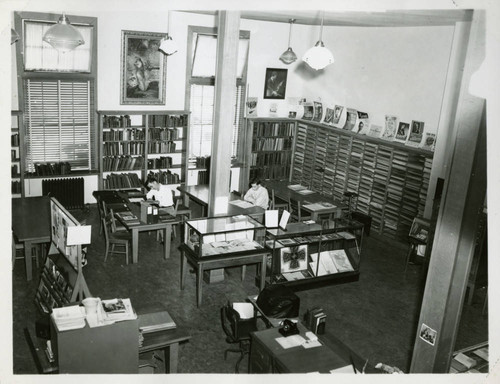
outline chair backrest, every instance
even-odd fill
[[[248,340],[250,337],[250,333],[256,330],[256,321],[255,317],[248,319],[241,319],[238,312],[232,308],[232,304],[228,303],[221,308],[221,322],[223,330],[231,341],[232,342],[237,342],[243,340]]]
[[[111,227],[111,231],[113,234],[116,230],[116,223],[114,215],[113,209],[111,209],[110,208],[109,213],[107,216],[109,221],[110,229]]]

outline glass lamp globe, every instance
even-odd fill
[[[316,70],[324,69],[325,67],[334,62],[334,57],[330,50],[327,49],[322,41],[318,41],[315,46],[309,49],[304,55],[302,59],[304,61],[312,68]]]

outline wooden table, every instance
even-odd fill
[[[191,338],[191,335],[179,328],[172,329],[142,334],[144,337],[143,345],[139,349],[139,354],[147,352],[159,350],[163,352],[163,358],[166,366],[168,360],[168,370],[164,373],[177,373],[178,367],[178,359],[179,343],[187,341]]]
[[[308,194],[302,194],[287,187],[290,184],[286,181],[281,181],[269,180],[262,184],[269,190],[269,195],[272,188],[275,192],[275,196],[283,200],[288,201],[290,199],[301,202],[301,207],[303,210],[311,213],[311,220],[317,221],[319,214],[333,214],[336,218],[341,217],[342,209],[346,207],[346,205],[340,201],[334,199],[330,197],[315,192]],[[325,202],[334,205],[334,207],[324,207],[312,209],[306,206],[307,204],[322,203]]]
[[[351,362],[348,354],[343,354],[333,350],[322,341],[321,336],[317,337],[322,345],[311,348],[305,348],[302,346],[297,346],[285,349],[275,339],[283,337],[279,332],[279,328],[274,327],[268,329],[252,333],[252,340],[249,369],[251,373],[306,373],[311,372],[328,373],[332,370],[347,366],[346,372],[354,373],[354,368],[350,367]],[[307,340],[305,333],[309,330],[299,322],[298,327],[301,336]]]
[[[33,244],[47,243],[51,241],[50,220],[50,198],[47,196],[36,197],[16,198],[12,199],[12,230],[17,239],[24,244],[24,253],[26,273],[26,278],[29,282],[32,278],[32,257],[31,252]]]
[[[164,259],[168,259],[170,255],[172,229],[172,225],[179,224],[179,220],[159,221],[155,223],[147,223],[142,221],[138,224],[132,224],[124,220],[117,214],[116,217],[126,229],[130,231],[132,236],[132,263],[138,263],[138,254],[139,232],[146,231],[164,230],[163,246],[164,244]],[[128,205],[129,210],[140,219],[140,207],[132,203]]]
[[[199,257],[185,244],[181,244],[179,248],[181,252],[180,279],[180,287],[183,291],[186,275],[188,262],[195,268],[196,278],[196,290],[197,306],[199,307],[202,302],[202,290],[203,272],[207,270],[258,263],[261,263],[260,276],[260,291],[265,287],[266,263],[269,251],[264,248],[234,253],[230,253],[213,256]]]
[[[207,216],[209,197],[209,185],[197,185],[195,186],[179,186],[177,189],[185,194],[184,203],[188,207],[191,200],[201,206],[202,210],[202,218]],[[231,216],[243,214],[248,215],[261,221],[264,215],[265,209],[255,206],[248,208],[242,208],[229,203],[227,213],[220,214],[226,216],[226,215]],[[229,195],[229,201],[238,200],[243,200],[242,196],[232,192]]]

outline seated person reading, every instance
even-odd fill
[[[258,179],[253,179],[250,183],[251,188],[247,192],[244,197],[244,200],[249,202],[256,206],[262,207],[263,209],[267,209],[269,204],[269,197],[267,189],[261,185],[261,181]]]
[[[160,212],[169,214],[173,216],[174,212],[172,190],[165,185],[159,183],[157,178],[155,176],[149,175],[146,182],[146,185],[149,190],[145,197],[149,200],[153,200],[157,201],[160,208]]]

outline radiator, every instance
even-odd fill
[[[62,178],[60,179],[46,179],[42,180],[42,195],[54,197],[67,209],[84,209],[84,178]]]

